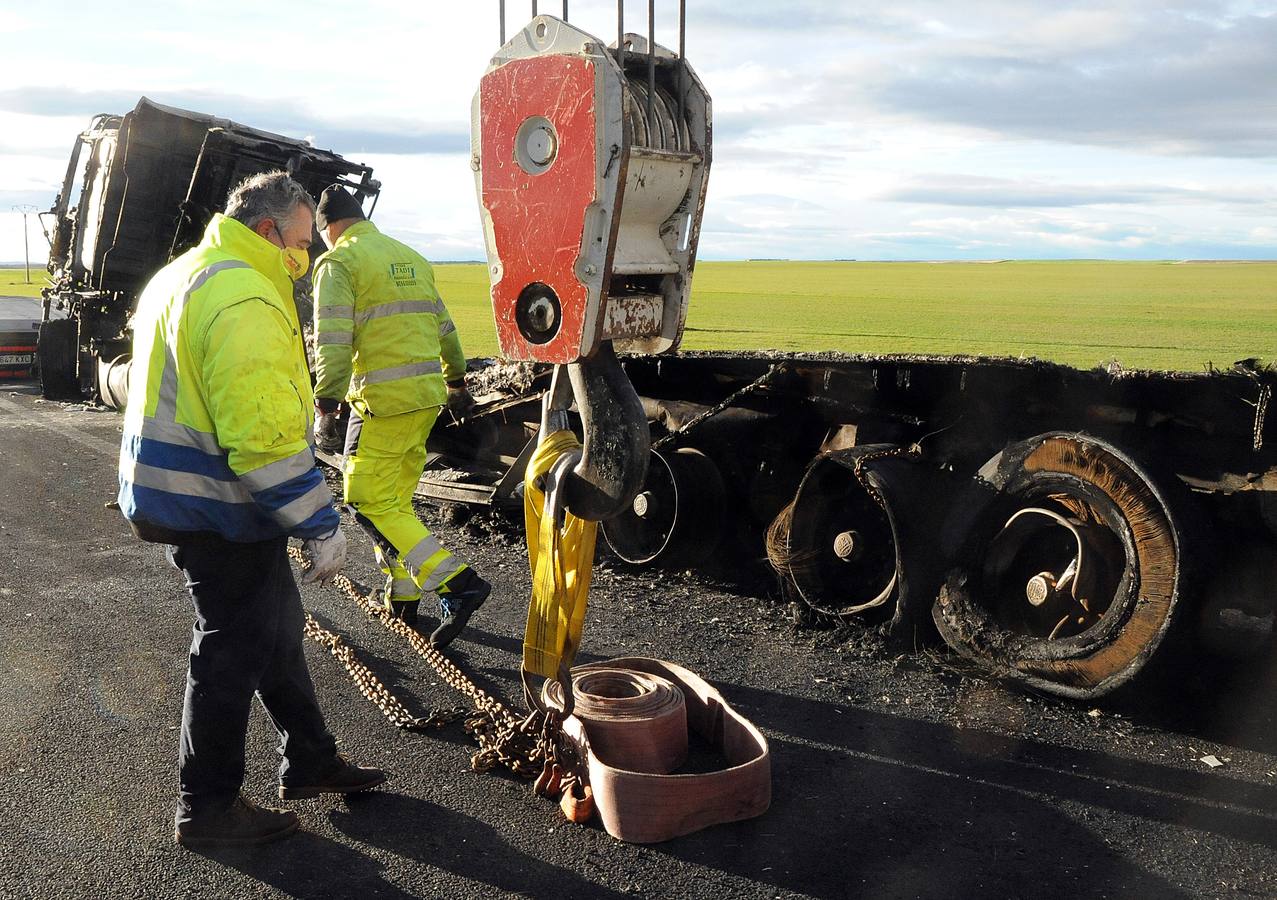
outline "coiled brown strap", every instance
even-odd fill
[[[614,837],[632,843],[662,842],[712,825],[756,817],[769,808],[771,796],[770,752],[765,736],[747,719],[735,711],[709,683],[676,663],[632,656],[573,668],[576,713],[563,722],[563,733],[587,762],[589,786],[605,829]],[[690,774],[669,774],[685,760],[689,729],[714,748],[726,761],[725,768]],[[562,689],[557,682],[547,682],[543,690],[547,706],[562,707]]]
[[[607,765],[620,770],[663,775],[673,772],[686,760],[688,749],[688,730],[685,699],[682,689],[667,679],[641,671],[615,668],[590,668],[574,671],[573,686],[576,716],[587,724],[591,752]],[[562,687],[557,681],[545,685],[546,700],[556,708],[562,709]]]

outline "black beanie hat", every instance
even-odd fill
[[[322,231],[332,222],[349,218],[353,218],[362,220],[366,218],[358,201],[339,185],[335,184],[325,189],[321,195],[316,211],[316,225]]]

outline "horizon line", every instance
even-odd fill
[[[696,260],[697,264],[718,263],[845,263],[868,264],[968,264],[984,265],[1008,263],[1060,263],[1071,262],[1201,264],[1212,263],[1239,263],[1254,264],[1277,263],[1276,256],[1271,258],[1253,257],[1119,257],[1009,257],[987,258],[867,258],[832,257],[817,258],[761,257],[704,258]],[[485,259],[428,259],[432,265],[486,265]],[[0,269],[23,269],[27,265],[21,260],[0,261]],[[30,260],[31,269],[47,273],[47,260]]]

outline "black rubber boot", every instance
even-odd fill
[[[443,617],[438,628],[430,636],[431,646],[441,649],[449,645],[462,631],[475,611],[484,603],[491,591],[491,585],[471,569],[466,567],[439,591],[440,596],[448,600],[453,612]]]
[[[387,773],[375,768],[361,767],[351,763],[339,753],[331,764],[312,777],[300,779],[289,779],[280,785],[278,793],[281,800],[296,800],[313,798],[323,794],[351,794],[368,790],[385,782]]]
[[[180,845],[188,847],[227,846],[248,846],[268,843],[291,835],[299,828],[300,821],[296,813],[286,810],[259,807],[241,794],[225,811],[213,814],[203,814],[187,817],[179,813],[175,827],[175,840]]]

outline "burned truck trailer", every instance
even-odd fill
[[[1206,652],[1238,658],[1270,649],[1277,604],[1277,430],[1269,411],[1277,372],[1248,364],[1200,373],[1076,369],[1035,360],[945,357],[686,353],[622,359],[649,418],[652,451],[646,478],[629,509],[601,523],[607,545],[626,565],[743,573],[755,581],[768,561],[789,595],[819,618],[858,621],[880,629],[900,648],[942,641],[990,672],[1045,692],[1079,698],[1102,695],[1133,677],[1153,655]],[[522,364],[470,373],[482,407],[466,424],[441,424],[430,437],[431,462],[417,493],[435,502],[514,506],[549,380],[550,368]]]
[[[62,188],[52,209],[41,216],[51,243],[48,268],[52,285],[43,291],[44,307],[37,351],[42,390],[46,398],[95,398],[115,407],[121,405],[127,381],[127,358],[130,347],[129,318],[148,279],[168,261],[198,243],[212,214],[223,209],[231,189],[245,177],[271,170],[286,170],[315,197],[331,183],[342,183],[373,204],[380,188],[369,168],[299,140],[243,126],[228,120],[156,104],[145,97],[126,115],[98,114],[74,143]],[[308,296],[309,282],[299,283],[302,299]]]

